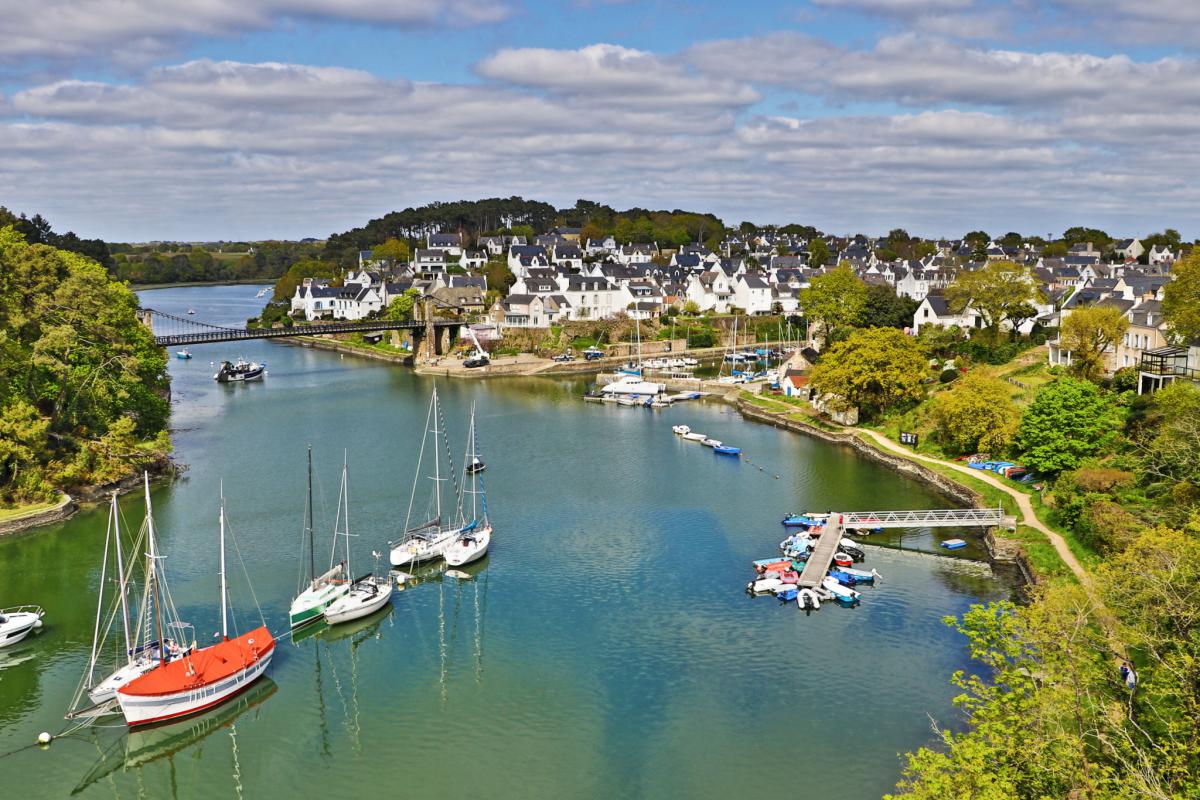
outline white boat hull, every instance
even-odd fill
[[[481,558],[487,553],[490,542],[492,530],[489,526],[456,538],[446,549],[443,556],[448,565],[454,567],[465,565]]]
[[[274,645],[248,669],[209,685],[190,690],[155,696],[131,696],[117,692],[117,699],[127,723],[130,727],[164,721],[197,713],[217,705],[247,688],[265,672],[274,654]]]
[[[331,583],[309,588],[296,597],[289,610],[289,620],[292,628],[298,627],[320,618],[328,605],[346,594],[350,587],[348,581],[339,583]]]
[[[155,668],[159,663],[158,659],[144,658],[140,658],[124,665],[116,670],[88,692],[89,699],[96,705],[100,705],[115,699],[119,688]]]
[[[4,615],[4,622],[0,622],[0,647],[10,646],[21,641],[37,628],[41,627],[42,613],[28,612],[15,612]]]
[[[442,532],[428,540],[409,539],[394,546],[390,552],[390,561],[392,566],[397,567],[414,565],[423,562],[442,558],[445,550],[455,539],[460,531],[457,530]]]
[[[375,584],[375,591],[371,592],[369,587],[358,584],[347,594],[328,606],[324,612],[325,619],[330,625],[352,621],[369,615],[380,609],[390,601],[392,594],[392,587],[390,579],[382,579],[382,583]]]

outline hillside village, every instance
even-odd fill
[[[960,274],[999,260],[1020,265],[1037,290],[1030,315],[1016,323],[1020,334],[1037,329],[1055,331],[1075,309],[1111,305],[1129,320],[1128,330],[1107,352],[1108,372],[1142,363],[1143,353],[1168,354],[1177,369],[1200,370],[1200,348],[1170,348],[1162,311],[1162,289],[1171,278],[1171,267],[1191,250],[1189,245],[1145,244],[1136,238],[1111,241],[1103,250],[1092,242],[1046,243],[972,239],[920,241],[914,258],[897,257],[895,240],[862,236],[812,238],[767,230],[725,237],[715,249],[700,243],[665,249],[656,243],[619,243],[612,237],[581,239],[581,228],[557,227],[542,235],[483,235],[473,240],[461,233],[429,232],[405,262],[380,258],[371,250],[359,250],[357,268],[348,270],[342,281],[305,277],[289,302],[293,318],[357,320],[379,314],[410,289],[442,308],[454,308],[474,319],[480,339],[496,339],[509,329],[544,329],[570,321],[607,319],[620,315],[644,321],[675,313],[803,316],[801,293],[818,276],[845,266],[864,282],[888,287],[917,305],[907,331],[915,335],[928,326],[982,328],[987,320],[970,304],[951,304],[945,292]],[[1072,353],[1051,340],[1048,354],[1051,365],[1070,365]],[[486,268],[502,264],[511,285],[489,285]]]

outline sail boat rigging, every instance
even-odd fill
[[[324,611],[324,617],[329,624],[344,623],[367,616],[390,602],[392,591],[391,575],[377,576],[371,573],[354,581],[349,591],[329,604]],[[335,522],[335,536],[343,536],[345,543],[345,560],[346,570],[350,575],[350,539],[348,489],[348,464],[345,452],[339,496],[338,521],[345,527],[339,532]]]
[[[349,588],[349,571],[345,562],[334,563],[337,544],[337,526],[336,522],[329,569],[318,576],[315,571],[315,555],[312,478],[312,449],[309,445],[307,453],[307,489],[304,536],[308,549],[308,563],[307,586],[301,573],[302,588],[298,587],[299,592],[293,601],[289,610],[289,621],[293,629],[307,624],[321,618],[324,610],[330,603],[345,595]]]
[[[244,634],[229,638],[228,588],[225,564],[226,514],[222,492],[219,519],[219,569],[221,604],[221,630],[217,644],[191,650],[168,662],[160,650],[160,661],[154,668],[117,690],[117,700],[127,723],[131,727],[172,720],[209,709],[242,692],[264,674],[274,653],[275,640],[264,624]],[[154,622],[161,633],[163,626],[160,603]],[[151,558],[156,558],[151,526],[149,535]],[[154,580],[153,572],[148,582],[148,591]]]
[[[492,528],[487,515],[487,503],[483,479],[478,470],[471,470],[469,466],[479,463],[474,402],[472,403],[468,436],[468,449],[464,461],[468,465],[464,477],[464,489],[460,502],[460,518],[465,519],[464,501],[467,494],[471,497],[470,522],[466,523],[456,537],[447,547],[444,554],[445,562],[452,567],[458,567],[483,557],[487,552],[492,534]],[[480,514],[480,499],[482,499],[482,518]],[[470,489],[465,488],[469,481]]]
[[[441,465],[441,453],[444,448],[450,467],[449,476],[458,484],[449,450],[444,422],[440,413],[437,388],[433,389],[425,429],[404,526],[404,538],[397,542],[389,542],[391,564],[395,567],[408,566],[442,557],[446,548],[461,531],[463,523],[460,509],[456,519],[447,524],[443,521],[442,494],[442,483],[447,479],[442,476]],[[426,522],[411,527],[413,509],[418,491],[427,447],[432,439],[433,445],[433,474],[426,476],[433,481],[434,490],[431,499],[434,507],[428,510],[434,515]]]

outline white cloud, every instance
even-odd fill
[[[168,54],[186,37],[235,35],[248,29],[267,29],[286,19],[310,19],[357,22],[408,27],[472,25],[496,22],[510,16],[515,8],[506,0],[187,0],[41,0],[4,4],[4,24],[0,31],[0,61],[96,59],[135,63]]]
[[[708,42],[693,48],[687,58],[700,69],[747,82],[778,86],[839,99],[885,101],[917,106],[944,103],[1056,111],[1062,108],[1110,108],[1113,112],[1200,103],[1200,61],[1174,57],[1139,63],[1125,55],[1099,56],[1084,53],[1030,52],[967,47],[944,39],[909,32],[881,38],[872,50],[862,51],[839,48],[800,34],[782,33],[764,37]]]
[[[932,13],[963,10],[973,6],[973,0],[813,0],[814,5],[836,9],[845,9],[875,13],[903,16],[913,16]]]
[[[747,86],[733,81],[693,74],[684,64],[641,51],[610,44],[595,44],[575,50],[558,50],[535,48],[503,49],[479,63],[475,69],[481,76],[515,85],[592,98],[613,100],[628,106],[656,106],[668,113],[671,107],[734,107],[750,105],[761,98]]]

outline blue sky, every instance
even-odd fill
[[[806,222],[834,232],[883,232],[897,225],[925,235],[958,235],[970,229],[1052,233],[1080,223],[1132,235],[1173,227],[1194,238],[1200,158],[1191,142],[1200,124],[1200,68],[1192,42],[1200,5],[1173,0],[809,0],[805,2],[685,2],[498,0],[46,0],[8,9],[0,45],[0,205],[49,216],[58,228],[115,240],[247,238],[325,236],[396,208],[439,200],[518,194],[566,205],[581,196],[607,203],[714,211],[727,221]]]

